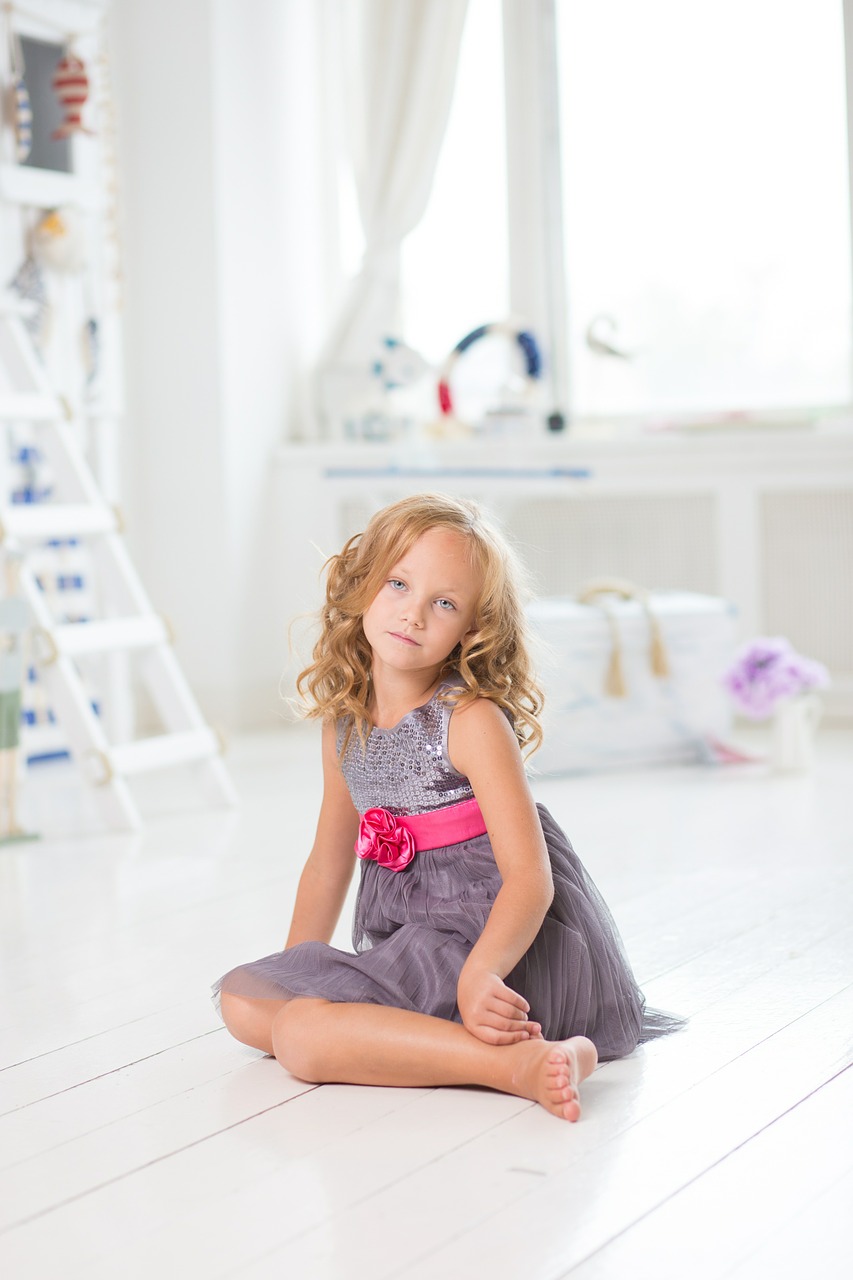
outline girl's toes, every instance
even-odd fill
[[[577,1121],[581,1114],[579,1095],[579,1084],[583,1074],[583,1066],[573,1045],[559,1044],[552,1046],[539,1066],[541,1086],[540,1100],[553,1115],[571,1122]]]
[[[577,1074],[574,1063],[569,1058],[564,1050],[556,1050],[548,1058],[548,1072],[553,1082],[558,1081],[567,1085],[574,1085]]]
[[[564,1078],[568,1080],[572,1079],[573,1073],[570,1064],[565,1056],[564,1052],[558,1050],[549,1055],[547,1066],[548,1071],[552,1076],[557,1077]]]

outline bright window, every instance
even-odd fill
[[[465,334],[484,323],[505,318],[508,310],[508,248],[502,30],[499,5],[493,0],[470,0],[461,46],[459,68],[449,122],[430,199],[424,218],[404,242],[402,254],[402,335],[431,361],[439,362]]]
[[[557,0],[559,70],[572,407],[575,416],[652,415],[829,406],[850,403],[851,285],[842,4],[836,0],[715,0],[711,4],[667,0]],[[630,353],[630,360],[600,353],[607,343]]]

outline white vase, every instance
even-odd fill
[[[822,715],[823,706],[821,698],[813,693],[804,693],[783,700],[777,707],[773,717],[770,751],[770,764],[776,772],[809,772],[813,768],[816,730]]]

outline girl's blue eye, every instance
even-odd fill
[[[396,579],[390,579],[389,584],[394,590],[398,590],[405,589],[405,585],[402,580]]]
[[[438,604],[439,608],[446,611],[455,609],[455,605],[447,599],[442,598],[435,602]]]

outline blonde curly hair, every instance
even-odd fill
[[[361,621],[391,569],[427,530],[447,529],[467,538],[472,558],[483,579],[473,629],[446,658],[441,675],[457,674],[465,691],[448,694],[460,708],[484,697],[509,712],[519,744],[527,751],[537,750],[543,736],[539,723],[544,697],[532,671],[523,601],[527,591],[524,572],[514,552],[473,501],[428,492],[405,498],[375,513],[364,531],[349,538],[340,553],[326,561],[326,601],[320,612],[321,632],[313,651],[313,662],[299,674],[296,683],[307,718],[337,719],[349,717],[363,743],[372,727],[367,711],[372,655]]]

